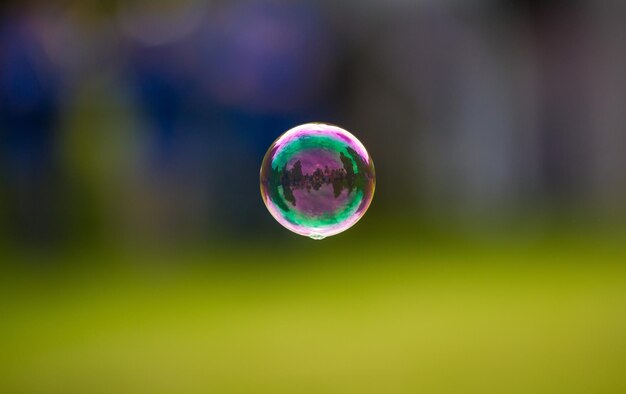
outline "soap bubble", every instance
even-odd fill
[[[298,126],[284,133],[270,146],[263,160],[260,175],[260,184],[263,201],[274,218],[282,225],[295,233],[315,239],[320,239],[343,232],[352,226],[364,215],[372,200],[375,188],[375,174],[373,161],[360,141],[350,133],[334,125],[318,123],[310,123]]]

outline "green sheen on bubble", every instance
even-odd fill
[[[299,137],[291,143],[289,144],[277,154],[272,166],[274,169],[283,167],[286,163],[300,152],[310,149],[320,149],[339,152],[343,150],[345,154],[350,154],[346,148],[346,144],[344,142],[322,135],[304,135]],[[353,170],[356,174],[358,170],[356,163],[356,159],[353,162]]]

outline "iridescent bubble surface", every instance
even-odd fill
[[[349,132],[337,126],[319,123],[310,123],[295,127],[282,135],[270,146],[263,160],[260,177],[261,194],[266,206],[275,219],[282,225],[293,232],[315,239],[320,239],[340,233],[351,227],[364,215],[372,200],[375,188],[375,173],[373,161],[360,141]]]

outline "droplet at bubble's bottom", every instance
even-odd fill
[[[283,226],[293,232],[316,240],[320,240],[347,230],[362,217],[370,205],[375,189],[375,173],[373,163],[364,146],[351,134],[345,130],[333,125],[318,123],[310,123],[295,127],[282,135],[270,146],[263,160],[260,173],[260,188],[264,203],[274,218]]]

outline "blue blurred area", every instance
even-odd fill
[[[316,7],[299,3],[280,5],[262,2],[229,5],[206,15],[196,27],[174,41],[155,46],[128,39],[129,62],[123,77],[133,93],[141,123],[148,133],[148,153],[144,177],[160,183],[158,187],[170,190],[178,188],[180,193],[205,195],[207,199],[189,207],[212,216],[204,225],[209,227],[216,222],[220,223],[220,233],[239,235],[258,231],[263,212],[258,209],[258,167],[266,149],[278,135],[294,125],[308,120],[327,119],[333,100],[325,86],[331,83],[333,59],[328,31]],[[171,199],[166,191],[161,198]],[[161,201],[158,206],[168,205],[168,201]]]
[[[57,74],[47,58],[35,34],[30,28],[30,21],[27,16],[20,15],[13,18],[5,15],[0,21],[0,50],[1,56],[0,93],[0,165],[2,169],[0,183],[4,196],[6,219],[10,234],[37,242],[48,241],[58,232],[61,219],[56,206],[60,197],[60,169],[55,147],[59,140],[60,102],[60,88]]]
[[[284,130],[308,121],[336,122],[355,133],[367,146],[377,165],[380,186],[373,209],[381,217],[408,213],[418,227],[428,220],[456,222],[461,229],[517,223],[520,217],[541,222],[564,213],[566,217],[591,216],[601,221],[624,223],[626,195],[626,143],[623,104],[626,97],[623,6],[606,2],[477,1],[467,5],[456,2],[406,2],[258,1],[210,2],[188,0],[111,2],[109,6],[88,2],[8,2],[0,10],[0,226],[9,240],[33,242],[78,240],[87,235],[113,242],[201,242],[214,237],[234,238],[285,235],[264,210],[258,191],[258,170],[265,150]]]

